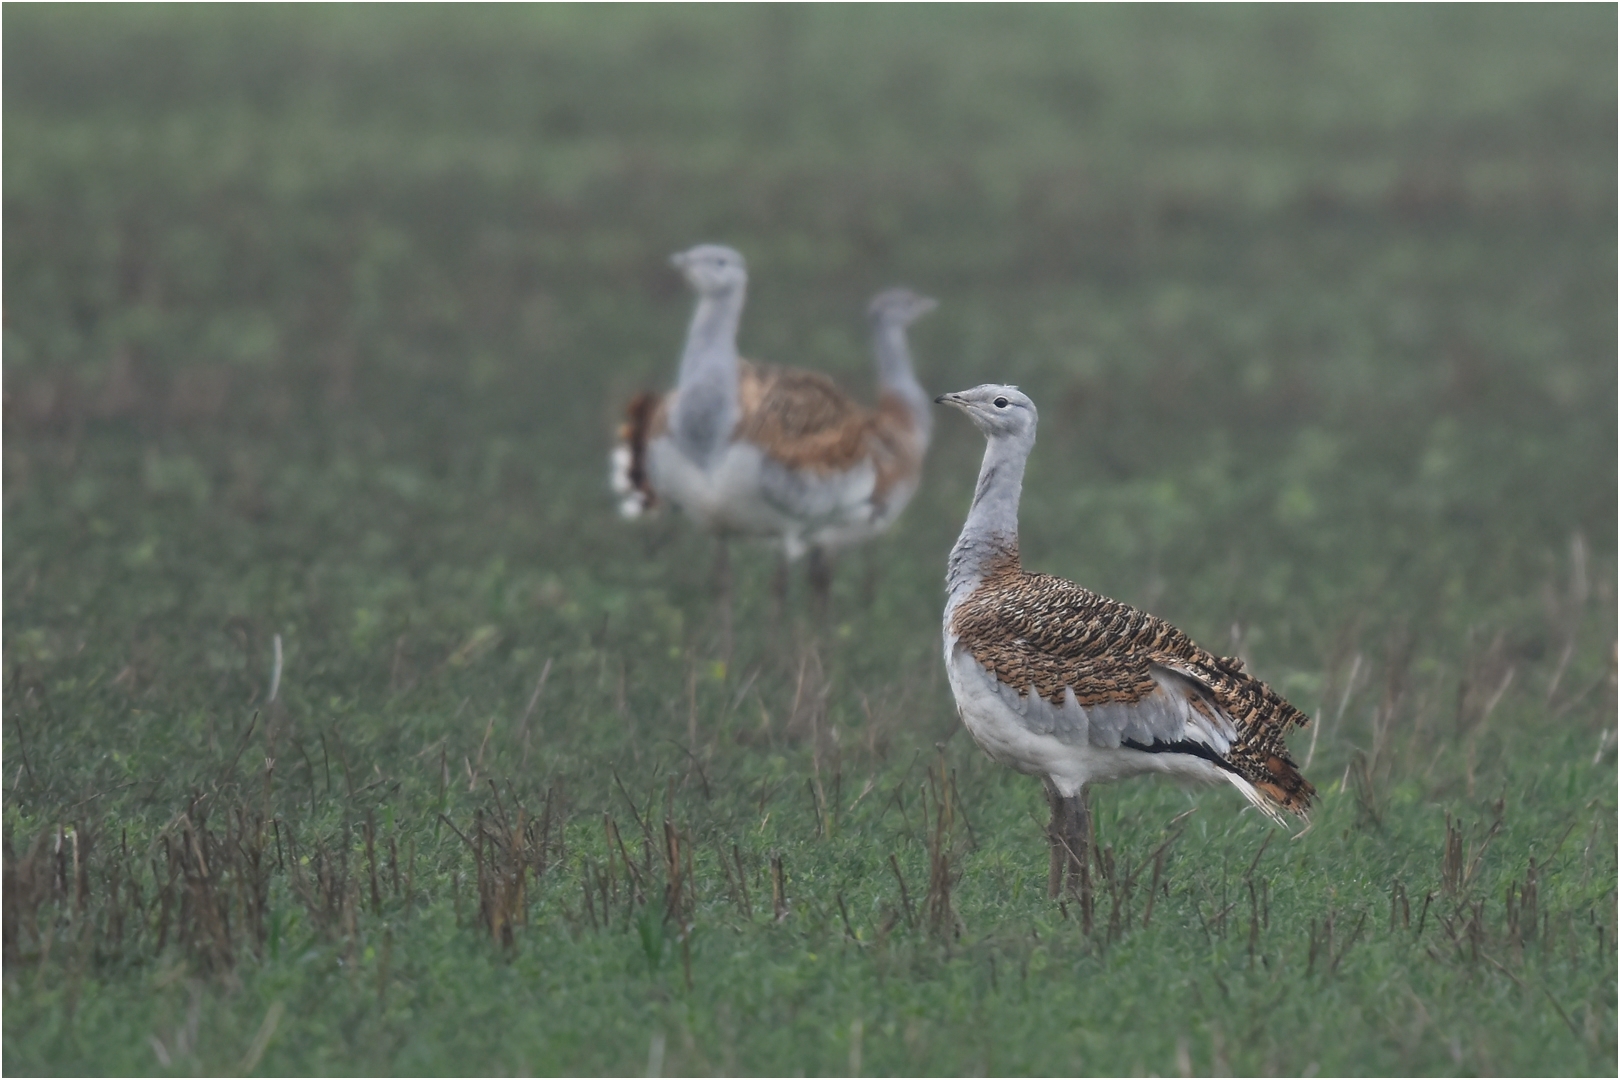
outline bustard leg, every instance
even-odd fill
[[[1066,801],[1050,778],[1043,778],[1043,784],[1051,812],[1050,820],[1046,830],[1049,847],[1048,895],[1050,899],[1057,899],[1061,893],[1068,861],[1068,854],[1064,845],[1066,806]]]
[[[1049,849],[1048,897],[1055,899],[1065,894],[1081,901],[1083,906],[1090,904],[1090,885],[1089,862],[1091,855],[1091,824],[1087,794],[1084,789],[1074,796],[1062,796],[1048,778],[1045,785],[1052,816],[1048,829]]]
[[[1091,932],[1093,900],[1091,867],[1095,852],[1094,824],[1089,807],[1089,792],[1084,787],[1070,800],[1072,807],[1069,823],[1071,831],[1066,847],[1070,855],[1068,891],[1079,900],[1082,924],[1087,935]]]

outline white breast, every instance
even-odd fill
[[[711,530],[728,533],[767,534],[780,530],[782,517],[759,498],[761,468],[764,458],[758,449],[747,443],[732,443],[725,448],[708,470],[684,454],[672,436],[666,435],[650,441],[647,451],[647,470],[653,486],[663,496]]]
[[[953,638],[947,635],[945,657],[948,677],[961,719],[974,740],[995,760],[1024,773],[1051,777],[1063,796],[1075,795],[1090,777],[1085,747],[1068,745],[1049,735],[1033,731],[1019,712],[1017,695],[1006,689]]]

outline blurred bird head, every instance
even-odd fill
[[[746,264],[740,253],[724,245],[703,244],[671,256],[671,264],[677,268],[700,296],[718,296],[745,287],[747,280]]]
[[[938,307],[938,301],[905,288],[892,288],[877,295],[869,304],[868,315],[875,326],[896,325],[904,327]]]
[[[936,403],[950,405],[960,409],[990,438],[1007,437],[1025,437],[1033,440],[1037,422],[1037,411],[1033,402],[1015,386],[1000,384],[984,384],[965,391],[943,394],[935,399]]]

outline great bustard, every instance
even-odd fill
[[[947,674],[962,720],[974,739],[992,758],[1019,771],[1043,777],[1051,809],[1049,890],[1056,896],[1066,876],[1073,887],[1085,865],[1089,824],[1084,788],[1091,783],[1153,772],[1193,780],[1229,782],[1266,815],[1280,822],[1283,808],[1304,819],[1315,791],[1288,756],[1283,735],[1310,720],[1264,683],[1244,673],[1242,661],[1209,654],[1168,623],[1060,578],[1024,571],[1018,552],[1018,512],[1024,469],[1036,437],[1037,411],[1029,398],[1012,386],[990,384],[935,399],[963,410],[988,439],[971,509],[949,559],[943,633]]]
[[[933,300],[899,288],[875,297],[870,312],[879,388],[878,407],[867,409],[818,372],[753,363],[738,356],[736,335],[746,295],[747,273],[742,255],[722,245],[701,245],[671,258],[699,296],[683,350],[675,388],[664,394],[643,393],[632,399],[613,454],[613,485],[625,517],[638,517],[664,500],[676,505],[719,538],[721,575],[724,584],[726,540],[734,535],[777,538],[788,561],[812,552],[812,583],[823,600],[828,583],[822,555],[873,536],[890,525],[914,493],[931,431],[928,399],[912,372],[906,337],[907,325],[936,306]]]

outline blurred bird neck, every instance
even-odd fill
[[[904,403],[917,429],[925,438],[930,434],[933,417],[929,398],[914,376],[905,326],[901,323],[882,321],[873,329],[873,349],[876,360],[878,380],[881,390],[898,396]]]
[[[671,419],[671,429],[687,455],[707,466],[711,456],[725,445],[738,418],[738,356],[735,342],[746,290],[740,285],[717,295],[701,295],[690,325],[678,372],[678,395]]]

